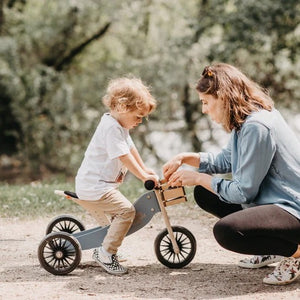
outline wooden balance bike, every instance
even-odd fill
[[[181,268],[189,264],[195,256],[197,246],[195,237],[189,230],[181,226],[171,226],[167,213],[166,207],[187,201],[184,187],[170,187],[163,181],[160,182],[159,186],[155,187],[153,181],[145,181],[145,188],[149,191],[136,200],[134,204],[136,215],[131,227],[126,235],[129,235],[144,227],[152,218],[156,213],[161,212],[166,228],[159,233],[154,242],[154,249],[158,260],[164,265],[170,268]],[[62,215],[53,219],[47,227],[45,236],[40,243],[38,249],[38,258],[42,267],[49,272],[55,275],[65,275],[73,271],[80,264],[83,249],[84,250],[100,247],[110,225],[100,226],[86,230],[83,224],[75,217],[68,215]],[[72,192],[56,190],[55,193],[73,201],[79,200],[76,194]]]

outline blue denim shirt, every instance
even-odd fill
[[[215,155],[211,153],[200,153],[200,161],[199,172],[211,174],[217,174],[232,173],[232,180],[228,180],[217,177],[213,177],[212,182],[212,188],[224,202],[231,203],[240,204],[245,208],[252,206],[271,204],[276,204],[300,219],[300,143],[296,136],[287,124],[279,112],[275,109],[270,112],[265,110],[252,113],[246,120],[239,131],[232,130],[229,143],[219,154]]]

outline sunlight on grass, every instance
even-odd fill
[[[53,180],[50,182],[33,182],[30,184],[18,185],[0,184],[0,217],[10,217],[27,218],[31,217],[52,215],[64,213],[72,213],[84,210],[73,202],[54,194],[54,190],[64,190],[75,191],[74,184],[69,182],[62,182],[62,180]],[[144,187],[143,183],[139,180],[132,176],[128,176],[125,181],[120,187],[120,190],[132,203],[145,193],[147,192]],[[192,199],[192,188],[186,188],[186,192],[188,199]]]
[[[0,217],[14,217],[27,218],[33,216],[43,216],[52,215],[60,213],[70,213],[82,210],[78,205],[64,198],[54,194],[54,189],[74,191],[75,189],[73,183],[62,182],[57,180],[45,183],[43,182],[33,182],[30,184],[18,185],[0,184]],[[143,183],[133,178],[129,178],[121,187],[120,189],[128,199],[132,202],[136,200],[138,196],[142,195],[145,191]]]
[[[2,217],[25,217],[43,215],[52,214],[50,213],[61,211],[69,212],[74,211],[75,204],[70,201],[65,200],[54,194],[54,189],[72,190],[75,188],[69,183],[62,183],[54,182],[50,183],[34,182],[33,183],[24,185],[12,185],[4,184],[0,185],[0,208],[1,206],[0,215]]]

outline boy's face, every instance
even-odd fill
[[[142,123],[143,118],[147,116],[148,114],[148,112],[144,112],[140,110],[134,110],[136,111],[132,111],[121,113],[118,114],[118,121],[121,125],[123,127],[127,129],[131,129],[138,126],[141,122]]]

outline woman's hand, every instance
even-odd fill
[[[180,170],[178,171],[177,171],[171,175],[168,181],[168,184],[171,186],[190,186],[199,185],[200,183],[200,173],[196,172],[197,171],[185,170]]]
[[[212,176],[207,174],[201,173],[195,172],[197,171],[185,170],[179,170],[172,174],[169,179],[168,184],[171,186],[193,186],[200,185],[209,190],[214,193],[211,186]]]
[[[200,154],[198,153],[188,152],[184,152],[177,155],[167,162],[163,167],[163,173],[164,177],[168,180],[173,173],[177,171],[177,170],[181,165],[185,164],[198,168],[200,163]]]
[[[163,167],[163,175],[166,180],[169,180],[170,176],[175,172],[176,172],[178,168],[182,165],[182,158],[178,155],[177,155],[167,162]]]

